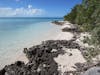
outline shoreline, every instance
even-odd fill
[[[78,41],[80,37],[84,37],[82,36],[79,37],[79,33],[77,34],[76,28],[72,26],[74,25],[72,24],[67,21],[66,22],[64,21],[63,25],[59,26],[60,31],[58,35],[52,39],[50,39],[42,41],[43,42],[39,44],[31,47],[29,48],[24,48],[24,54],[27,56],[24,58],[22,58],[18,57],[18,59],[20,58],[21,60],[22,61],[17,61],[12,65],[8,65],[5,67],[3,69],[5,72],[5,73],[9,73],[8,75],[10,74],[10,71],[7,69],[13,70],[11,67],[14,67],[14,72],[18,73],[16,71],[17,68],[21,73],[24,69],[25,71],[27,70],[23,67],[29,68],[27,67],[30,67],[30,69],[34,68],[33,71],[30,71],[30,74],[31,75],[31,73],[37,73],[35,74],[43,72],[47,74],[45,75],[51,75],[55,74],[58,75],[58,74],[62,75],[67,72],[80,70],[81,68],[85,68],[83,67],[78,67],[78,65],[79,65],[83,66],[82,65],[87,62],[85,58],[83,56],[81,51],[82,47],[80,44],[81,40],[80,42],[79,40],[77,44],[77,39]],[[61,31],[64,29],[63,28],[67,28],[67,30],[63,31],[65,32]],[[45,68],[49,68],[49,70],[47,73],[47,69]],[[16,66],[20,66],[23,68],[18,67]],[[24,62],[24,63],[22,62],[23,60]],[[1,69],[1,74],[2,72],[2,71]],[[28,60],[25,59],[27,58]]]
[[[55,26],[50,22],[52,21],[48,22],[45,22],[37,23],[37,26],[39,24],[43,24],[41,23],[48,25],[52,25],[50,26],[55,28],[51,29],[49,29],[51,30],[46,32],[42,35],[44,36],[38,39],[34,39],[26,40],[25,42],[21,42],[21,45],[19,41],[19,43],[16,43],[16,44],[13,49],[12,47],[11,50],[15,50],[14,49],[17,51],[13,54],[10,55],[12,55],[11,58],[9,54],[9,58],[1,59],[2,60],[0,61],[5,60],[5,61],[6,62],[2,61],[5,62],[0,64],[0,69],[1,69],[6,65],[8,65],[15,62],[15,61],[24,61],[26,64],[28,61],[24,53],[23,52],[23,48],[29,48],[33,46],[34,44],[34,46],[37,45],[41,44],[41,41],[49,40],[54,38],[54,36],[55,38],[57,34],[58,35],[60,31],[59,28],[60,27]],[[53,30],[57,29],[56,30],[56,31]],[[24,45],[22,44],[25,43]],[[8,49],[10,50],[10,48]],[[54,32],[55,32],[55,33],[54,34]],[[47,33],[49,34],[46,34]],[[52,35],[52,33],[53,33],[53,34]],[[40,36],[41,36],[41,35],[40,34]],[[32,37],[33,37],[33,36],[32,35]],[[17,48],[16,46],[17,45]],[[5,56],[6,56],[6,55],[5,54]],[[2,58],[2,57],[1,56],[1,58]],[[24,59],[25,60],[23,60],[23,59]]]
[[[41,44],[42,41],[46,41],[46,40],[72,40],[74,36],[74,34],[72,32],[64,32],[62,31],[63,28],[66,28],[68,26],[68,27],[71,27],[69,26],[70,23],[67,21],[67,23],[68,25],[65,24],[65,25],[63,25],[65,22],[64,21],[59,21],[63,23],[62,26],[58,26],[56,25],[59,28],[59,33],[58,32],[56,36],[52,37],[52,39],[49,38],[49,39],[42,40],[41,42],[39,42],[37,44],[33,45],[30,46],[30,45],[27,48],[33,47],[30,47]],[[19,61],[22,60],[26,63],[28,62],[28,60],[23,52],[20,56],[17,56],[17,59],[19,59]],[[53,25],[54,23],[51,23]],[[24,56],[22,57],[22,56]],[[64,23],[63,22],[64,22]],[[20,57],[21,57],[21,58]],[[24,59],[24,60],[23,59]],[[17,60],[16,61],[17,61]]]
[[[62,29],[63,26],[61,27],[61,26],[58,26],[56,25],[56,27],[58,27],[59,28],[59,32],[57,32],[57,35],[51,38],[51,39],[49,38],[49,39],[41,40],[41,42],[38,42],[37,44],[34,45],[31,45],[31,46],[29,45],[29,46],[27,46],[27,48],[33,47],[30,47],[41,44],[42,41],[46,41],[46,40],[71,40],[73,36],[74,37],[74,34],[70,32],[63,32],[61,29]],[[23,52],[21,52],[21,55],[18,56],[17,57],[16,59],[17,59],[16,61],[24,61],[26,63],[28,62],[28,60]],[[53,23],[50,24],[55,25]],[[69,35],[69,36],[66,36]],[[62,21],[63,22],[63,21]],[[49,37],[49,36],[48,36]],[[23,56],[23,57],[22,57]]]

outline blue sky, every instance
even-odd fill
[[[79,4],[83,1],[81,0],[0,0],[0,17],[14,17],[12,16],[17,17],[62,17],[66,14],[70,12],[73,7],[77,4]]]

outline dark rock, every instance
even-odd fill
[[[69,32],[76,33],[74,32],[80,33],[80,30],[78,26],[74,24],[75,25],[70,24],[71,27],[66,27],[61,30],[64,32]]]
[[[26,48],[25,47],[23,52],[26,53],[27,53],[28,49]]]
[[[24,62],[20,61],[18,61],[13,64],[5,66],[1,71],[0,69],[0,74],[3,75],[59,75],[58,68],[58,64],[54,61],[54,57],[56,57],[60,54],[64,54],[65,53],[64,50],[61,49],[64,47],[73,49],[78,48],[79,48],[79,46],[76,42],[75,44],[71,39],[70,41],[64,40],[49,40],[47,41],[43,41],[42,44],[34,46],[28,49],[26,48],[24,48],[24,52],[29,60],[29,61],[26,65]],[[56,52],[52,52],[53,48],[54,49],[58,50]],[[72,56],[72,54],[69,55]]]
[[[93,67],[89,69],[82,75],[100,75],[100,72],[97,71],[100,70],[100,67]]]
[[[65,23],[63,22],[55,21],[51,22],[57,25],[63,25]]]
[[[72,53],[70,53],[69,56],[72,56]]]
[[[6,71],[7,70],[4,69],[0,70],[0,75],[5,75]]]

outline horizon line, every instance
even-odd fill
[[[62,17],[0,17],[1,18],[64,18]]]

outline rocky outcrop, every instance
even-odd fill
[[[84,73],[83,75],[100,75],[100,67],[93,67],[91,68]]]
[[[64,21],[53,21],[52,23],[57,25],[61,25],[60,26],[64,24]]]
[[[74,71],[68,71],[67,70],[66,75],[100,75],[100,71],[99,73],[100,69],[100,62],[96,62],[98,63],[78,63],[74,64],[77,66],[75,68],[78,70]]]
[[[24,62],[20,61],[18,61],[13,64],[5,66],[1,71],[0,69],[0,75],[58,75],[60,74],[58,70],[58,64],[54,61],[54,57],[56,57],[60,54],[64,54],[65,53],[62,48],[64,47],[69,48],[75,48],[73,49],[78,48],[80,48],[78,44],[73,42],[72,40],[68,41],[64,40],[49,40],[47,41],[43,41],[42,44],[34,46],[28,49],[26,48],[24,48],[24,52],[29,60],[29,61],[26,65]],[[58,51],[53,51],[51,50],[55,49]]]
[[[67,28],[63,28],[62,31],[65,32],[79,32],[77,28],[75,27],[71,28],[65,27]]]
[[[74,32],[80,33],[81,32],[79,28],[78,29],[78,25],[73,24],[69,24],[70,27],[67,27],[67,26],[63,28],[62,29],[63,32],[69,32],[76,33]]]

